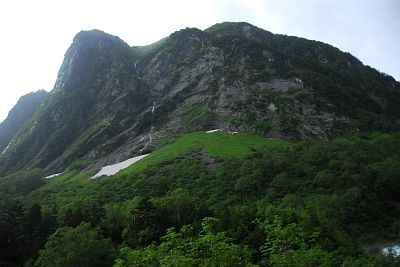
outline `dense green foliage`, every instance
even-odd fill
[[[53,213],[43,213],[40,205],[34,204],[29,207],[14,199],[9,198],[4,195],[0,195],[0,266],[17,266],[22,265],[26,262],[32,262],[31,259],[37,256],[38,250],[42,248],[46,242],[47,238],[57,227],[56,218]]]
[[[141,248],[134,250],[127,247],[121,249],[121,258],[116,261],[115,267],[134,266],[248,266],[251,262],[251,250],[246,246],[234,245],[224,232],[213,233],[213,226],[215,219],[206,216],[202,223],[202,233],[197,236],[193,236],[193,228],[189,226],[184,226],[178,233],[172,228],[168,229],[166,235],[161,237],[162,243],[158,246],[152,245],[145,248]]]
[[[218,266],[393,266],[399,265],[397,257],[368,255],[360,248],[365,245],[398,239],[400,205],[398,179],[400,171],[400,137],[396,135],[380,134],[342,138],[320,143],[291,143],[244,134],[234,135],[223,133],[192,133],[172,141],[168,145],[117,175],[97,180],[87,180],[93,172],[78,173],[75,168],[63,175],[42,182],[36,186],[15,181],[25,191],[24,196],[8,189],[1,195],[0,240],[2,265],[12,266],[26,262],[38,266],[103,266],[129,266],[175,266],[179,265]],[[29,180],[40,176],[40,172],[21,174]],[[113,248],[119,246],[119,252],[117,256]]]
[[[113,244],[108,240],[104,239],[99,231],[91,228],[89,224],[83,223],[74,228],[66,227],[59,228],[56,232],[49,237],[44,249],[40,251],[39,256],[34,266],[63,267],[88,266],[98,267],[105,266],[110,266],[113,261],[114,251]]]

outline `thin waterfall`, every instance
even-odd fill
[[[154,118],[155,106],[155,102],[153,102],[153,105],[151,111],[151,121],[150,128],[149,139],[145,144],[142,149],[139,150],[139,155],[142,155],[142,153],[146,147],[150,144],[151,144],[152,140],[153,133],[154,129]]]
[[[151,144],[152,140],[152,137],[154,129],[154,116],[155,106],[155,102],[153,102],[153,104],[151,112],[151,120],[150,135],[149,141]]]

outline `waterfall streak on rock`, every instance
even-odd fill
[[[154,118],[155,106],[155,102],[153,102],[153,105],[151,111],[151,120],[150,129],[149,138],[148,142],[146,142],[142,149],[139,150],[139,155],[142,155],[142,153],[146,148],[148,145],[152,143],[152,139],[154,128]]]

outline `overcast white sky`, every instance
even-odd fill
[[[152,43],[177,30],[188,27],[206,28],[216,23],[226,21],[245,21],[272,32],[303,37],[329,43],[359,58],[364,64],[369,65],[400,80],[400,0],[219,0],[201,0],[197,1],[185,0],[113,0],[12,0],[0,2],[0,122],[6,117],[8,112],[15,104],[20,96],[39,89],[51,90],[53,86],[65,52],[77,32],[96,28],[118,36],[131,45],[143,45]]]

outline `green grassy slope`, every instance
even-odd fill
[[[279,148],[289,147],[291,144],[287,141],[275,138],[269,139],[256,135],[245,133],[231,134],[224,132],[207,133],[203,132],[195,132],[193,133],[185,134],[172,143],[151,154],[140,161],[117,174],[119,177],[134,172],[143,170],[148,166],[157,164],[167,160],[171,160],[181,155],[194,151],[204,149],[208,155],[215,158],[224,159],[235,157],[236,158],[242,158],[250,154],[254,150],[258,149]]]
[[[118,201],[118,194],[110,195],[108,191],[120,192],[122,198],[129,193],[124,186],[132,187],[133,180],[138,180],[141,173],[158,165],[164,162],[173,160],[178,157],[200,150],[205,150],[209,156],[221,160],[235,158],[243,158],[256,150],[261,149],[287,148],[291,146],[290,142],[280,139],[270,139],[247,133],[230,134],[225,132],[208,133],[202,132],[195,132],[176,137],[171,143],[152,153],[148,156],[113,176],[101,178],[97,180],[88,180],[96,172],[92,170],[80,173],[76,170],[71,170],[66,172],[62,175],[46,180],[45,184],[30,194],[27,199],[30,201],[36,201],[45,206],[50,207],[55,203],[59,205],[65,205],[77,199],[81,199],[85,201],[95,202],[99,201],[103,203],[112,199]]]

